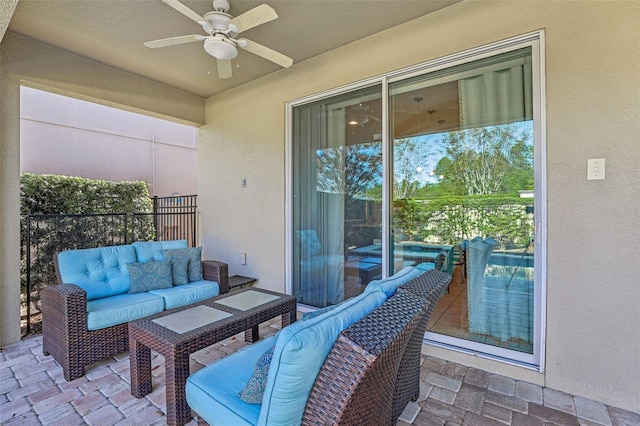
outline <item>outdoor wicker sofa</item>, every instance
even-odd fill
[[[212,425],[295,425],[346,424],[387,425],[394,424],[409,401],[419,398],[420,352],[425,329],[433,308],[451,280],[451,276],[434,269],[425,271],[415,267],[407,267],[387,279],[372,281],[362,294],[330,308],[326,308],[285,328],[273,336],[253,344],[202,369],[189,377],[186,388],[187,402],[200,418]],[[263,395],[250,403],[239,394],[253,387],[248,385],[257,371],[264,370],[264,356],[272,350]]]
[[[62,366],[65,379],[69,381],[83,376],[85,366],[129,350],[128,322],[160,311],[218,295],[229,291],[227,263],[210,260],[201,261],[203,280],[153,291],[130,294],[128,263],[163,260],[163,250],[187,248],[186,240],[162,242],[143,242],[130,245],[66,251],[54,255],[56,283],[41,290],[43,349],[44,355],[51,355]],[[87,279],[80,279],[83,270]],[[65,257],[61,266],[60,257]]]

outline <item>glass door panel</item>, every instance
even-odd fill
[[[531,48],[525,48],[391,83],[389,90],[389,108],[393,161],[393,186],[390,264],[395,270],[408,265],[419,265],[422,269],[438,268],[453,275],[451,285],[434,310],[427,329],[434,333],[533,355],[534,293],[534,159]]]
[[[293,107],[292,186],[293,195],[292,288],[299,303],[317,307],[322,307],[338,303],[361,292],[370,280],[380,278],[382,273],[381,229],[382,221],[382,104],[381,85],[376,85],[340,95]]]

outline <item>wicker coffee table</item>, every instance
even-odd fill
[[[249,288],[183,307],[170,310],[129,323],[130,362],[131,370],[131,394],[139,399],[152,391],[151,357],[150,350],[152,349],[165,357],[167,425],[182,425],[191,419],[191,411],[186,401],[185,392],[186,381],[189,375],[189,354],[244,331],[246,341],[253,342],[259,338],[258,324],[281,315],[283,328],[296,320],[296,298],[292,296],[255,288]]]

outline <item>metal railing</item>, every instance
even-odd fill
[[[187,239],[189,246],[196,246],[197,218],[196,195],[189,196],[153,198],[154,213],[57,214],[29,215],[23,216],[21,230],[21,325],[23,335],[40,331],[41,322],[40,290],[56,281],[53,261],[54,253],[64,250],[77,249],[128,244],[135,241],[159,241],[181,239]]]

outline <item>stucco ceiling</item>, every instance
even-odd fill
[[[233,78],[220,80],[217,75],[215,59],[206,54],[200,42],[157,49],[145,48],[143,43],[150,40],[181,35],[203,33],[200,26],[158,0],[19,0],[9,25],[9,30],[108,65],[206,97],[280,70],[279,66],[245,51],[233,60]],[[295,64],[341,46],[454,4],[460,0],[237,0],[230,0],[232,15],[236,16],[262,3],[267,3],[275,9],[280,17],[276,20],[244,32],[242,36],[279,51],[292,58]],[[183,0],[184,4],[200,15],[212,10],[211,0]]]

